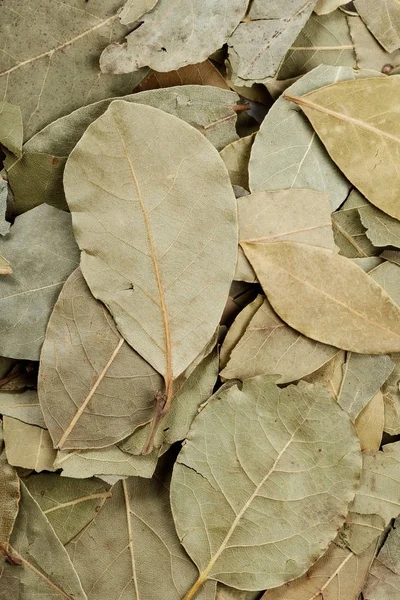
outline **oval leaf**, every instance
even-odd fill
[[[304,573],[319,557],[334,538],[345,517],[348,503],[354,496],[361,467],[361,455],[354,429],[347,416],[324,388],[303,383],[280,390],[269,377],[256,377],[245,382],[241,391],[235,385],[212,399],[196,419],[175,465],[171,485],[171,503],[177,531],[182,543],[200,570],[198,581],[185,596],[185,600],[191,599],[204,581],[210,578],[240,589],[257,590],[278,586]]]
[[[348,259],[323,248],[294,242],[278,242],[274,244],[251,244],[245,242],[241,244],[273,308],[285,322],[308,337],[324,343],[355,352],[367,354],[381,354],[400,351],[400,309],[390,298],[388,294],[377,284],[357,265]]]

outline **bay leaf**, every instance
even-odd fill
[[[400,222],[396,219],[388,215],[371,204],[365,206],[358,209],[361,221],[366,229],[366,234],[374,246],[382,247],[390,245],[399,248],[400,246]]]
[[[368,354],[380,354],[400,351],[400,310],[385,291],[377,284],[359,266],[327,249],[294,242],[279,242],[272,244],[258,244],[242,242],[242,246],[255,271],[272,306],[288,325],[312,339],[354,352]],[[318,320],[314,317],[318,312]]]
[[[73,235],[70,215],[47,205],[42,205],[16,218],[6,239],[0,238],[0,252],[13,265],[13,274],[1,280],[0,293],[0,306],[1,310],[0,323],[0,354],[11,357],[34,360],[38,360],[48,320],[58,295],[68,276],[78,266],[79,252]]]
[[[366,233],[366,229],[363,224],[360,217],[360,212],[368,203],[364,197],[356,190],[354,189],[340,209],[332,213],[332,223],[334,238],[337,245],[340,249],[340,253],[349,258],[356,258],[369,257],[380,252],[380,249],[376,249]]]
[[[387,249],[379,256],[384,259],[400,266],[400,251],[396,250],[393,250]]]
[[[129,435],[139,426],[151,420],[156,390],[162,390],[163,381],[159,374],[138,354],[123,339],[116,328],[112,318],[103,304],[94,299],[78,267],[68,278],[55,305],[48,324],[41,354],[38,384],[38,393],[41,408],[55,448],[64,449],[79,449],[100,448],[113,445]]]
[[[115,484],[111,490],[112,497],[107,500],[92,523],[74,540],[67,545],[67,549],[81,580],[89,600],[140,600],[181,600],[185,591],[196,578],[196,569],[180,544],[174,528],[169,501],[169,470],[165,470],[165,462],[150,481],[134,477]],[[211,582],[206,590],[199,594],[199,600],[212,600],[215,596],[215,585]],[[155,556],[158,564],[155,569]]]
[[[396,1],[390,0],[382,0],[379,11],[376,10],[376,4],[371,0],[354,0],[354,4],[359,14],[364,22],[379,42],[389,53],[400,48],[400,8]]]
[[[82,251],[81,262],[82,272],[93,294],[108,307],[122,336],[165,378],[165,407],[169,407],[173,392],[173,381],[189,366],[212,336],[222,313],[233,275],[236,259],[236,203],[225,167],[217,152],[203,136],[181,120],[151,107],[115,100],[104,114],[88,128],[68,159],[64,177],[66,195],[72,214],[75,234]],[[157,127],[157,139],[148,144],[148,130]],[[191,155],[186,153],[190,143]]]
[[[353,423],[361,412],[379,391],[394,369],[395,365],[387,355],[377,356],[364,354],[348,353],[343,369],[343,377],[338,396],[338,402],[349,415]]]
[[[55,5],[51,0],[22,0],[15,11],[15,0],[3,0],[0,9],[0,35],[3,51],[0,61],[0,94],[4,100],[19,106],[22,112],[25,139],[28,139],[47,124],[81,106],[110,96],[130,92],[145,75],[146,69],[134,75],[119,77],[101,75],[97,61],[107,43],[122,39],[128,28],[118,24],[116,11],[121,5],[121,0],[104,0],[88,6],[82,2],[72,4],[60,3]]]
[[[400,307],[400,266],[391,262],[384,262],[369,272],[370,277],[384,289],[393,301],[395,303]]]
[[[56,452],[53,448],[52,442],[49,434],[46,429],[25,423],[12,417],[4,416],[3,419],[4,437],[7,459],[10,465],[36,470],[38,472],[45,470],[50,471],[54,471],[57,469],[53,466],[56,456]],[[20,443],[23,439],[23,444]]]
[[[171,505],[179,538],[200,571],[197,581],[184,597],[190,600],[205,581],[210,578],[240,589],[254,590],[277,586],[304,573],[323,553],[343,522],[348,502],[353,498],[361,465],[358,440],[347,416],[323,387],[304,383],[279,389],[271,377],[256,377],[243,383],[242,390],[235,385],[210,400],[194,422],[186,442],[175,463],[171,485]],[[329,479],[326,468],[329,464]]]
[[[139,91],[159,89],[160,88],[168,88],[172,86],[193,85],[204,85],[213,86],[227,90],[231,89],[219,71],[209,59],[193,65],[188,65],[177,70],[166,72],[161,72],[151,71],[149,74],[138,86]]]
[[[239,24],[228,40],[228,57],[234,76],[232,82],[236,85],[250,86],[256,83],[262,83],[266,78],[274,75],[278,69],[281,61],[307,21],[316,3],[316,0],[292,0],[288,3],[283,4],[277,0],[266,3],[261,0],[252,0],[245,21]]]
[[[369,569],[377,551],[377,543],[373,542],[363,554],[357,555],[347,549],[332,543],[327,551],[310,569],[307,573],[300,578],[286,584],[281,587],[267,591],[262,597],[263,600],[358,600],[368,574]]]
[[[364,600],[397,600],[400,590],[400,538],[399,519],[396,519],[394,528],[390,531],[386,540],[378,555],[372,564],[366,584],[363,593]]]
[[[400,433],[400,358],[397,356],[392,356],[395,366],[394,370],[385,383],[382,389],[384,404],[384,431],[391,435],[396,435]]]
[[[229,587],[219,583],[217,587],[217,591],[216,600],[259,600],[259,592],[253,592],[238,590],[234,588]]]
[[[249,166],[249,184],[252,192],[293,188],[312,189],[329,194],[333,210],[339,207],[347,197],[350,187],[349,183],[336,166],[329,158],[325,149],[305,117],[297,107],[289,104],[283,96],[276,101],[263,121],[252,148]],[[287,88],[290,94],[302,94],[336,81],[355,78],[354,71],[349,67],[335,67],[321,65]]]
[[[310,121],[331,157],[356,188],[373,204],[394,218],[400,218],[400,209],[398,205],[398,192],[400,188],[400,179],[396,172],[397,156],[399,152],[400,126],[392,104],[396,102],[400,89],[400,76],[391,77],[375,77],[335,83],[300,97],[286,93],[285,97],[299,105]],[[343,139],[347,139],[348,143],[343,146]],[[388,167],[392,177],[387,177]]]
[[[4,257],[0,255],[0,275],[11,275],[12,273],[12,269],[10,264]]]
[[[340,6],[347,3],[345,2],[347,1],[339,0],[318,0],[316,5],[314,8],[314,12],[318,15],[324,15],[329,13],[333,11]]]
[[[15,577],[21,582],[20,593],[16,600],[32,600],[32,598],[76,600],[88,600],[83,590],[77,574],[65,550],[45,516],[22,482],[21,483],[21,501],[19,511],[10,542],[9,552],[14,559],[18,561],[18,565],[4,563],[0,581],[1,590],[3,578]]]
[[[111,497],[110,486],[98,479],[72,479],[48,473],[33,474],[24,479],[24,483],[32,496],[36,501],[51,525],[60,541],[64,545],[81,532],[86,525],[91,522],[106,500]]]
[[[17,160],[8,154],[5,164],[10,184],[13,190],[15,202],[15,212],[19,214],[44,202],[63,209],[67,208],[62,180],[66,159],[87,128],[93,121],[104,113],[115,98],[110,98],[80,108],[50,124],[24,144],[22,158]],[[209,86],[187,85],[167,89],[151,90],[125,96],[121,99],[131,102],[150,105],[181,118],[200,131],[219,150],[238,138],[235,127],[237,113],[233,109],[239,98],[234,92]]]
[[[358,68],[365,69],[373,69],[382,72],[386,72],[390,66],[390,72],[400,66],[400,51],[396,50],[389,54],[378,42],[368,29],[362,20],[357,14],[351,16],[347,16],[350,32],[354,47]]]
[[[157,463],[159,451],[155,450],[150,454],[146,455],[136,456],[123,451],[115,445],[105,448],[92,450],[64,452],[58,451],[54,465],[55,469],[62,469],[61,476],[80,479],[101,476],[115,476],[128,477],[135,476],[149,478],[153,476]]]
[[[6,181],[0,176],[0,235],[5,236],[9,231],[10,227],[10,223],[6,221],[7,200],[8,194],[8,185]]]
[[[362,554],[371,544],[374,540],[376,542],[385,531],[385,521],[380,515],[374,514],[361,514],[349,512],[347,516],[346,522],[339,534],[336,543],[342,547],[347,548],[358,555]]]
[[[343,375],[343,370],[346,354],[343,350],[339,350],[339,352],[334,356],[330,360],[317,370],[309,375],[302,378],[306,381],[314,384],[321,383],[326,387],[333,398],[337,400]]]
[[[20,107],[5,101],[1,101],[0,104],[0,144],[5,147],[11,152],[17,156],[20,157],[22,153],[23,135],[23,127],[22,116]]]
[[[154,9],[141,17],[141,26],[128,34],[125,43],[111,43],[102,53],[100,59],[100,68],[103,73],[128,73],[136,71],[142,67],[148,66],[156,71],[164,72],[176,70],[186,65],[202,62],[222,46],[237,26],[246,11],[248,0],[231,0],[228,7],[215,0],[209,0],[206,4],[199,0],[190,3],[186,0],[173,5],[167,0],[159,0]]]
[[[226,146],[220,153],[220,155],[224,162],[230,177],[232,185],[240,186],[246,190],[249,188],[248,175],[248,167],[251,149],[255,138],[255,133],[239,139]]]
[[[8,463],[4,446],[3,426],[0,422],[0,504],[1,508],[0,531],[0,551],[7,547],[14,525],[18,512],[20,497],[20,485],[18,476],[14,468]],[[0,588],[1,586],[1,576],[0,578]]]
[[[376,394],[361,411],[357,417],[355,423],[356,430],[360,441],[361,451],[375,451],[379,450],[381,443],[384,429],[385,413],[385,406],[382,392],[379,390]]]
[[[230,359],[220,375],[223,379],[238,378],[242,380],[261,375],[278,375],[277,383],[286,383],[298,380],[318,369],[340,351],[337,348],[316,342],[300,334],[284,323],[273,310],[267,299],[264,299],[263,303],[252,316],[242,336],[230,353]],[[240,312],[238,318],[239,322],[243,320]],[[239,323],[237,328],[242,329]]]
[[[353,44],[351,39],[346,16],[342,11],[336,10],[327,14],[319,15],[312,14],[286,54],[277,74],[278,79],[288,79],[301,75],[310,71],[321,64],[337,66],[344,66],[355,67],[356,63]]]
[[[145,13],[153,9],[156,4],[157,4],[158,0],[127,0],[126,2],[118,14],[120,22],[123,24],[127,25],[136,21]]]
[[[0,414],[15,418],[26,423],[38,426],[44,428],[46,427],[40,406],[36,390],[27,390],[21,393],[5,392],[0,393]]]

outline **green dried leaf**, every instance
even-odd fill
[[[286,323],[304,335],[321,342],[354,352],[366,354],[381,354],[400,351],[400,309],[391,299],[388,294],[359,267],[348,259],[324,248],[293,242],[279,242],[272,244],[259,244],[243,242],[242,246],[255,271],[272,306]]]
[[[339,540],[337,540],[337,544],[344,548],[347,548],[358,555],[362,554],[371,544],[373,541],[377,542],[377,540],[385,530],[385,523],[383,518],[378,515],[372,514],[361,515],[353,512],[349,512],[347,517],[346,522],[339,535]]]
[[[136,21],[145,13],[153,9],[156,4],[157,4],[158,0],[127,0],[126,4],[123,7],[118,14],[121,23],[127,25]]]
[[[373,245],[378,247],[390,245],[400,248],[400,222],[386,214],[371,204],[369,204],[358,209],[361,221],[366,229],[366,235],[371,241]]]
[[[224,162],[230,177],[232,185],[240,186],[246,190],[249,188],[248,175],[248,167],[251,149],[255,138],[255,133],[239,139],[226,146],[220,153],[220,155]]]
[[[395,523],[395,527],[390,532],[385,543],[371,567],[369,574],[363,593],[364,600],[398,600],[400,589],[400,537],[399,520],[397,519]]]
[[[391,435],[396,435],[400,433],[400,356],[393,356],[392,359],[395,364],[395,368],[382,388],[384,403],[384,430]]]
[[[6,221],[7,200],[8,194],[8,185],[6,181],[0,176],[0,235],[4,236],[9,233],[10,227],[10,223]]]
[[[395,109],[400,90],[400,76],[369,78],[335,83],[300,97],[286,94],[286,99],[291,100],[300,106],[325,146],[329,154],[346,176],[370,202],[388,214],[396,218],[400,218],[398,195],[400,187],[400,177],[397,173],[398,158],[400,154],[400,123]],[[347,143],[343,144],[345,138]]]
[[[360,218],[360,212],[368,203],[362,195],[355,189],[351,191],[347,200],[340,209],[332,214],[332,223],[335,242],[339,246],[341,254],[349,258],[356,258],[369,257],[379,253],[380,249],[374,247],[369,238],[366,234],[366,230]]]
[[[15,209],[18,214],[44,202],[63,209],[67,208],[62,181],[66,159],[89,125],[106,111],[110,104],[116,98],[110,98],[83,107],[51,123],[23,145],[23,156],[18,160],[9,154],[5,162],[7,173],[14,194]],[[209,86],[191,85],[136,93],[121,97],[126,101],[153,106],[182,119],[197,129],[219,150],[237,139],[236,125],[236,112],[232,109],[239,99],[238,95],[233,92]]]
[[[84,2],[64,3],[55,3],[51,0],[23,0],[16,11],[15,0],[3,0],[0,7],[0,36],[3,50],[0,60],[0,94],[4,99],[20,107],[23,117],[25,140],[30,137],[53,120],[85,104],[115,95],[131,92],[146,74],[146,69],[134,75],[118,77],[101,74],[98,65],[99,56],[108,43],[122,39],[129,29],[118,24],[116,11],[121,5],[121,0],[102,0],[88,5]]]
[[[48,432],[46,429],[25,423],[12,417],[4,416],[3,419],[4,437],[7,459],[10,465],[36,470],[38,472],[45,470],[50,471],[54,471],[57,469],[53,466],[56,456],[56,452],[53,448],[52,441]],[[23,439],[23,444],[20,443]]]
[[[213,335],[224,307],[235,268],[237,247],[236,202],[225,166],[217,152],[205,138],[184,122],[155,108],[115,100],[104,114],[88,128],[68,159],[64,179],[67,198],[73,217],[74,231],[82,251],[81,264],[82,272],[94,296],[103,301],[111,312],[122,335],[165,379],[166,408],[172,398],[174,381],[193,361]],[[157,128],[156,140],[148,140],[148,131]]]
[[[39,400],[47,426],[55,447],[61,449],[80,449],[101,448],[115,444],[132,433],[138,426],[150,421],[153,414],[155,394],[163,388],[163,378],[126,343],[117,330],[111,316],[103,305],[93,297],[79,268],[68,278],[55,305],[49,321],[42,349],[38,384]]]
[[[340,6],[347,3],[345,2],[347,1],[339,0],[318,0],[316,5],[314,9],[314,12],[318,15],[324,15],[330,13]]]
[[[171,485],[172,511],[180,540],[198,567],[200,574],[196,583],[184,597],[189,600],[208,578],[241,589],[254,590],[277,586],[304,573],[324,551],[343,522],[348,503],[354,496],[361,465],[358,440],[347,416],[322,386],[312,386],[303,382],[280,390],[273,382],[274,378],[258,377],[244,382],[241,390],[235,385],[214,397],[197,417],[175,465]]]
[[[46,427],[41,409],[39,403],[37,392],[36,390],[27,390],[21,393],[3,392],[0,393],[0,414],[15,418],[26,423],[38,426],[44,428]]]
[[[387,293],[396,304],[400,307],[400,266],[391,262],[384,262],[372,270],[369,274],[373,280],[377,282]]]
[[[392,53],[387,53],[370,32],[360,17],[356,15],[347,16],[351,37],[353,41],[357,62],[358,68],[365,69],[373,69],[377,71],[388,73],[400,66],[400,51],[396,50]]]
[[[232,588],[219,583],[217,586],[217,591],[216,600],[259,600],[259,592],[255,592],[243,591]]]
[[[42,205],[17,218],[6,239],[0,238],[0,252],[13,265],[13,274],[3,279],[0,292],[0,306],[1,310],[0,323],[0,354],[16,358],[38,360],[48,320],[58,295],[68,276],[78,266],[79,252],[72,231],[71,216],[48,205]]]
[[[20,107],[5,101],[1,101],[0,104],[0,144],[6,148],[15,155],[19,157],[22,155],[23,133],[23,127],[22,116]]]
[[[64,545],[81,532],[86,525],[91,522],[106,500],[111,497],[110,486],[101,480],[95,479],[80,480],[71,479],[48,473],[33,474],[24,480],[25,484],[33,498],[34,498],[49,521],[60,541]]]
[[[372,0],[353,0],[357,11],[369,29],[379,42],[389,53],[400,48],[400,7],[396,0],[382,0],[378,10],[376,10],[376,3]]]
[[[15,470],[7,461],[6,453],[4,447],[4,441],[2,425],[0,421],[0,505],[1,509],[0,530],[0,556],[2,549],[7,546],[18,512],[20,496],[20,487],[18,475]],[[0,588],[1,586],[1,568],[0,570]]]
[[[154,9],[141,17],[141,26],[127,35],[126,42],[110,44],[102,53],[100,60],[100,67],[103,73],[127,73],[136,71],[142,67],[148,66],[157,71],[163,72],[175,70],[186,65],[200,62],[206,59],[223,45],[234,30],[246,12],[248,0],[231,0],[228,6],[215,0],[190,2],[186,0],[172,5],[168,0],[159,0]]]

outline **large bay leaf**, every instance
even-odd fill
[[[172,86],[193,85],[204,85],[213,86],[224,89],[230,89],[225,79],[210,60],[202,61],[204,62],[186,66],[174,71],[170,71],[165,73],[153,71],[138,85],[138,90],[152,90],[160,88],[167,88]]]
[[[80,578],[89,600],[181,600],[185,591],[196,578],[196,569],[180,544],[174,526],[169,501],[169,474],[164,465],[151,480],[132,478],[115,484],[111,490],[112,498],[108,499],[92,523],[74,540],[66,546]],[[211,584],[198,596],[199,600],[212,600],[215,596],[215,584]]]
[[[173,392],[173,382],[197,356],[212,336],[222,313],[235,267],[237,249],[236,202],[225,166],[217,152],[205,138],[184,122],[155,108],[115,100],[104,114],[88,128],[68,159],[64,179],[67,198],[72,214],[75,234],[82,251],[81,268],[93,294],[107,305],[123,337],[166,379],[165,406],[169,405]],[[148,139],[148,129],[157,129],[157,138]]]
[[[98,479],[92,479],[80,480],[67,478],[48,473],[30,475],[24,482],[30,493],[46,516],[63,546],[79,533],[96,515],[106,500],[111,497],[108,484]]]
[[[364,354],[348,353],[343,369],[343,377],[338,396],[338,402],[349,415],[353,422],[368,403],[378,392],[393,371],[395,365],[387,355],[377,356]]]
[[[254,133],[250,135],[243,137],[226,146],[220,153],[221,157],[226,165],[232,184],[248,190],[249,185],[248,178],[248,166],[251,150],[256,134]]]
[[[396,50],[389,54],[378,42],[370,32],[360,17],[355,14],[351,16],[347,16],[351,37],[353,41],[355,53],[357,61],[357,66],[362,69],[372,69],[387,73],[400,66],[400,51]]]
[[[377,551],[377,542],[373,542],[363,554],[357,555],[345,548],[341,547],[335,543],[331,544],[328,550],[311,568],[305,575],[276,589],[269,590],[262,596],[262,600],[358,600],[368,574],[369,569]]]
[[[379,6],[379,10],[376,10],[377,6],[374,0],[355,0],[354,3],[357,10],[363,20],[372,33],[383,47],[389,52],[393,51],[400,48],[400,7],[397,0],[382,0]]]
[[[4,443],[2,427],[0,422],[0,505],[1,509],[0,528],[0,556],[2,549],[7,546],[18,512],[20,496],[20,487],[18,475],[13,467],[8,463],[4,447]],[[1,576],[0,578],[0,588],[1,586]]]
[[[389,533],[385,543],[373,563],[363,592],[363,598],[366,600],[397,600],[400,592],[400,522],[397,518],[394,528]]]
[[[272,306],[281,318],[292,327],[312,339],[354,352],[369,354],[380,354],[400,351],[400,308],[396,306],[387,293],[358,266],[346,258],[324,248],[293,242],[279,242],[272,244],[258,244],[243,242],[242,246],[255,271]]]
[[[51,600],[88,600],[83,590],[77,574],[65,550],[45,516],[22,482],[21,483],[21,502],[17,518],[10,541],[9,553],[14,560],[19,562],[12,564],[4,563],[0,581],[1,590],[3,578],[16,577],[21,583],[20,593],[15,600],[32,600],[33,598]]]
[[[18,217],[15,221],[6,239],[0,239],[0,251],[12,265],[14,273],[0,280],[0,354],[16,358],[38,360],[48,320],[58,295],[68,276],[78,266],[79,252],[73,235],[70,215],[47,205],[42,205]]]
[[[368,203],[362,195],[357,190],[353,189],[345,202],[339,210],[332,213],[332,223],[334,238],[337,245],[340,249],[340,253],[349,258],[358,258],[369,257],[379,253],[380,249],[374,247],[366,233],[366,229],[363,224],[360,217],[360,210],[364,208]]]
[[[316,0],[293,0],[283,4],[278,0],[273,0],[267,3],[262,0],[252,0],[245,22],[240,23],[228,40],[229,56],[230,65],[234,74],[233,81],[235,85],[246,85],[250,87],[257,82],[261,82],[275,74],[284,56],[304,26],[316,4]]]
[[[320,16],[311,15],[305,26],[288,51],[277,74],[278,79],[287,79],[298,76],[310,71],[321,64],[337,66],[337,65],[355,67],[356,63],[353,44],[350,35],[346,15],[341,11],[337,10],[329,14]]]
[[[34,470],[38,472],[45,470],[50,471],[55,471],[56,469],[53,465],[56,455],[49,433],[46,429],[25,423],[11,417],[3,416],[4,438],[7,458],[8,462],[12,465]]]
[[[278,317],[265,298],[262,304],[249,321],[241,338],[230,353],[230,359],[220,375],[225,379],[239,378],[243,380],[259,375],[265,375],[278,374],[278,383],[286,383],[298,380],[315,371],[330,360],[339,350],[334,347],[319,343],[300,334],[287,325]],[[248,322],[246,314],[239,313],[237,327],[243,329],[239,324],[244,319]]]
[[[44,428],[46,427],[40,406],[36,390],[27,390],[21,393],[5,392],[0,392],[0,414],[12,417],[21,421]]]
[[[41,354],[38,386],[39,398],[44,417],[55,447],[66,449],[78,449],[101,448],[114,444],[131,434],[137,427],[152,419],[155,394],[163,388],[163,378],[123,340],[105,306],[93,297],[79,268],[67,280],[57,301],[49,321]]]
[[[252,148],[249,166],[249,174],[250,190],[253,192],[291,188],[312,189],[329,194],[333,210],[339,207],[347,197],[350,185],[336,166],[329,158],[322,144],[305,117],[297,107],[293,110],[293,106],[282,97],[276,101],[263,121]],[[303,94],[332,82],[355,78],[355,72],[349,67],[335,67],[321,65],[288,88],[288,94]]]
[[[400,187],[400,177],[397,173],[397,165],[400,158],[400,122],[397,117],[396,108],[397,99],[400,92],[400,76],[380,78],[376,77],[342,82],[330,85],[302,96],[284,95],[287,99],[299,104],[323,142],[329,154],[346,176],[370,202],[393,217],[400,218],[398,198]],[[345,138],[347,143],[343,144]]]
[[[386,246],[391,245],[400,248],[400,221],[386,214],[371,204],[369,204],[358,209],[361,221],[366,229],[366,234],[367,236],[375,246]]]
[[[180,540],[198,567],[200,574],[196,583],[185,596],[185,600],[190,600],[202,584],[209,578],[240,589],[254,590],[277,586],[304,573],[322,554],[344,520],[348,503],[354,496],[361,466],[359,446],[353,427],[347,416],[323,387],[304,383],[279,389],[271,377],[256,377],[243,383],[242,390],[235,385],[213,397],[196,419],[175,464],[171,486],[171,501],[175,522]]]
[[[54,3],[50,0],[20,0],[16,11],[14,0],[4,0],[0,7],[0,36],[3,50],[0,60],[0,94],[4,100],[20,106],[23,116],[25,140],[53,120],[85,104],[131,91],[144,76],[146,71],[133,75],[118,77],[101,74],[98,65],[98,57],[109,42],[122,39],[128,29],[118,24],[116,11],[121,5],[121,0],[102,0],[88,4],[81,0],[70,3]]]
[[[229,5],[222,4],[217,0],[208,0],[207,4],[200,0],[193,1],[185,0],[172,4],[168,0],[159,0],[154,9],[141,17],[141,26],[133,30],[127,37],[126,42],[110,44],[103,52],[100,59],[100,66],[103,73],[127,73],[135,71],[147,65],[156,71],[164,72],[175,70],[186,65],[202,62],[222,46],[241,20],[246,11],[248,0],[230,0]]]
[[[62,208],[67,208],[62,181],[66,159],[87,128],[93,121],[104,113],[114,98],[110,98],[80,108],[50,124],[24,144],[22,157],[18,159],[8,154],[5,164],[9,181],[14,193],[15,209],[18,214],[44,202]],[[219,150],[238,138],[235,127],[236,119],[235,105],[240,98],[233,92],[209,86],[187,85],[168,89],[152,90],[124,96],[122,99],[130,102],[150,105],[181,118],[200,131]]]
[[[375,451],[379,450],[382,441],[382,437],[384,429],[385,413],[385,406],[382,392],[379,390],[375,395],[362,410],[356,419],[355,424],[356,429],[362,451]]]

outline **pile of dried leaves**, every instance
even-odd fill
[[[346,5],[337,0],[85,0],[2,0],[0,7],[0,133],[2,170],[0,181],[0,600],[399,600],[400,589],[400,451],[400,393],[400,73],[400,3],[396,0],[358,0]]]

